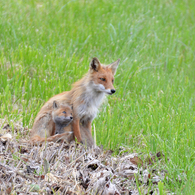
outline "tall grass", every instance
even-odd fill
[[[176,194],[192,194],[195,187],[194,180],[195,152],[195,74],[195,43],[194,39],[195,23],[195,0],[186,0],[170,1],[144,0],[131,1],[113,0],[74,0],[70,1],[44,0],[39,1],[35,0],[24,1],[20,0],[0,1],[0,100],[1,118],[7,117],[8,120],[22,120],[23,124],[31,128],[34,118],[45,101],[54,95],[71,89],[71,84],[79,79],[87,72],[90,60],[93,56],[97,56],[101,62],[107,64],[121,58],[120,66],[117,71],[115,82],[116,92],[102,107],[98,117],[94,121],[97,137],[97,143],[102,144],[107,148],[115,149],[122,145],[128,145],[133,151],[145,153],[163,151],[167,162],[164,166],[168,171],[168,177],[173,181],[166,184],[166,188],[176,192]],[[178,179],[179,174],[181,178],[181,183]]]

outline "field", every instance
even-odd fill
[[[195,1],[191,0],[139,0],[135,1],[121,0],[72,0],[68,1],[34,0],[25,1],[21,0],[0,0],[0,7],[0,118],[6,118],[10,124],[17,121],[21,121],[23,125],[31,128],[36,115],[45,101],[54,95],[71,89],[71,84],[81,78],[88,71],[90,59],[96,55],[103,64],[108,64],[120,58],[121,60],[115,79],[116,94],[108,97],[101,108],[98,116],[93,123],[93,129],[95,129],[97,145],[102,145],[107,149],[112,149],[117,153],[121,146],[130,147],[131,151],[144,155],[155,154],[160,151],[165,155],[164,163],[157,165],[167,170],[167,176],[169,180],[164,181],[164,190],[175,192],[175,194],[194,194],[195,184],[195,64],[195,43],[194,39],[195,25]],[[19,131],[17,137],[19,138],[23,136]]]

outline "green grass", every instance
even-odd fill
[[[160,0],[139,0],[135,1],[113,0],[74,0],[70,1],[44,0],[39,1],[35,0],[9,0],[5,1],[0,0],[0,99],[0,117],[15,121],[22,120],[23,124],[31,128],[34,119],[44,102],[54,95],[71,89],[71,84],[79,79],[87,72],[91,58],[95,56],[99,58],[101,62],[107,64],[121,58],[120,66],[117,71],[115,82],[117,93],[108,98],[108,104],[103,105],[98,117],[94,121],[98,145],[103,144],[105,148],[115,149],[122,145],[129,146],[134,152],[141,152],[145,154],[163,151],[166,163],[164,166],[168,171],[171,182],[165,183],[165,188],[179,194],[193,194],[195,186],[195,100],[195,43],[194,39],[195,23],[195,0]],[[181,178],[181,182],[176,178],[179,174]]]

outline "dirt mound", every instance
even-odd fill
[[[122,148],[117,156],[114,156],[112,151],[108,150],[106,151],[99,147],[88,149],[84,146],[73,142],[71,144],[63,143],[45,143],[42,147],[38,146],[32,146],[27,139],[15,139],[17,138],[14,134],[9,133],[10,130],[8,125],[0,129],[1,130],[8,133],[0,137],[0,189],[3,194],[58,194],[99,194],[104,195],[111,194],[115,195],[120,194],[159,194],[158,182],[165,177],[163,172],[153,168],[153,162],[155,159],[159,159],[164,156],[160,154],[155,158],[147,160],[141,160],[137,153],[129,153],[126,148]],[[18,128],[24,128],[16,126]]]

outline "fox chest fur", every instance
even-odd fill
[[[86,90],[86,94],[85,92],[81,97],[82,102],[77,108],[78,117],[80,118],[80,122],[83,123],[89,122],[93,121],[93,120],[96,116],[98,112],[98,109],[101,104],[101,103],[105,96],[105,93],[98,92],[94,90],[90,90],[90,87],[89,90]]]

